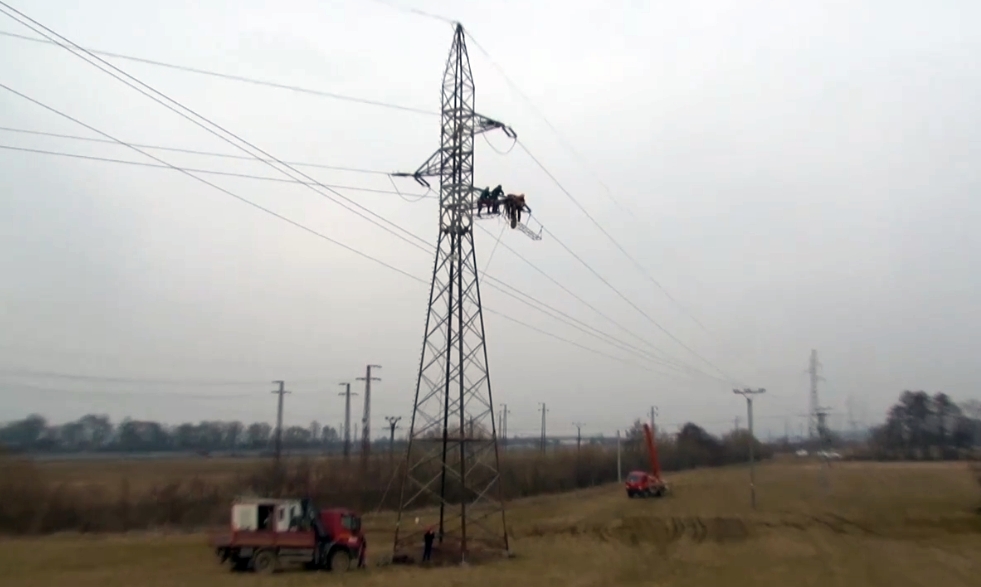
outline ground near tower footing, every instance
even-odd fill
[[[422,545],[417,549],[411,552],[406,551],[400,552],[393,556],[390,564],[399,565],[412,565],[424,567],[439,567],[468,565],[480,565],[513,558],[515,553],[503,549],[501,545],[470,544],[464,557],[460,542],[451,538],[445,538],[442,544],[434,544],[431,560],[422,562]]]

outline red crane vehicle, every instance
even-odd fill
[[[651,428],[646,422],[643,426],[646,445],[650,462],[651,472],[637,470],[630,472],[627,477],[625,485],[628,498],[641,497],[661,497],[668,491],[668,487],[661,477],[661,473],[658,455]]]
[[[232,505],[230,531],[211,535],[209,542],[223,565],[228,560],[233,570],[241,571],[250,570],[260,573],[272,573],[290,564],[303,566],[308,569],[324,569],[339,573],[354,567],[363,568],[367,544],[362,533],[360,516],[351,510],[338,508],[320,510],[308,499],[237,498]]]

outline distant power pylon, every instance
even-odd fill
[[[500,463],[473,233],[475,215],[474,160],[474,135],[499,128],[515,139],[513,131],[500,122],[474,112],[475,89],[462,25],[457,24],[443,78],[441,102],[441,146],[416,172],[393,175],[412,177],[427,187],[426,177],[439,177],[439,230],[424,337],[400,491],[400,503],[393,550],[393,559],[417,550],[426,526],[402,527],[404,511],[427,505],[439,505],[437,539],[445,556],[458,552],[461,563],[477,550],[509,552],[504,502],[500,484]],[[513,228],[522,228],[515,214],[510,221]]]

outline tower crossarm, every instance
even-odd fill
[[[444,151],[449,152],[454,148],[453,143],[436,150],[415,172],[396,172],[391,174],[392,177],[411,177],[422,186],[427,188],[432,187],[425,178],[432,177],[440,177],[442,173],[441,162],[443,158]],[[508,137],[516,140],[517,136],[515,131],[510,127],[499,121],[473,112],[473,135],[479,134],[499,129]]]

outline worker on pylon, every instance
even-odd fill
[[[509,194],[504,197],[503,201],[505,208],[505,213],[509,219],[511,228],[515,228],[517,223],[521,221],[521,215],[522,211],[526,211],[530,214],[532,210],[525,204],[525,194]]]
[[[504,193],[503,189],[499,184],[493,191],[488,187],[484,188],[478,198],[477,205],[477,212],[479,216],[484,208],[496,215],[499,211],[500,200]]]

